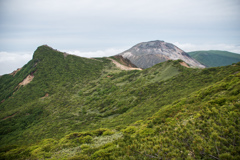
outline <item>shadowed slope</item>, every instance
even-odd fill
[[[212,67],[225,66],[233,64],[231,63],[236,63],[240,61],[240,54],[232,53],[233,52],[221,51],[217,51],[211,50],[213,51],[196,51],[187,53],[189,54],[189,55],[203,64],[208,67]]]

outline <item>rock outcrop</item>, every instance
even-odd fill
[[[199,63],[199,62],[192,58],[185,52],[173,44],[158,40],[155,41],[145,42],[140,43],[125,51],[119,54],[128,59],[135,65],[140,68],[147,68],[151,67],[156,64],[162,62],[169,60],[175,60],[180,59],[187,63],[190,67],[197,68],[205,68],[205,66]]]

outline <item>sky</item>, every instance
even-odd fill
[[[12,72],[14,70],[21,67],[29,61],[37,47],[41,45],[46,44],[58,50],[84,57],[99,57],[115,55],[128,49],[137,43],[155,40],[163,40],[174,44],[185,51],[206,50],[224,50],[234,52],[240,54],[240,0],[0,0],[0,75]]]

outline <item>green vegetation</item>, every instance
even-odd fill
[[[21,69],[15,76],[5,75],[0,78],[1,93],[0,98],[1,102],[0,107],[0,159],[69,159],[73,160],[82,159],[183,159],[239,159],[240,137],[239,133],[240,114],[239,110],[240,104],[240,63],[229,66],[203,69],[186,68],[180,65],[180,60],[161,63],[142,71],[123,71],[118,68],[106,58],[88,59],[65,54],[46,46],[41,46],[35,52],[32,60]],[[25,78],[30,74],[35,78],[25,86],[17,86]]]
[[[231,65],[232,63],[236,63],[240,61],[240,54],[232,53],[233,52],[221,51],[215,50],[211,50],[209,51],[200,51],[188,52],[188,53],[191,57],[195,59],[207,67],[215,67]]]

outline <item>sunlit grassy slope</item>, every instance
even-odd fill
[[[179,61],[169,61],[158,64],[142,71],[123,71],[117,68],[106,58],[88,59],[65,54],[46,46],[40,46],[35,52],[32,60],[21,69],[15,76],[5,75],[0,78],[1,93],[0,116],[0,139],[1,143],[0,154],[1,159],[42,159],[46,158],[53,159],[169,159],[174,158],[187,159],[224,159],[224,157],[239,158],[239,102],[240,98],[239,77],[240,64],[222,67],[203,69],[194,69],[181,66]],[[30,74],[34,75],[33,81],[26,85],[18,87],[19,83]]]
[[[215,67],[231,65],[233,63],[235,63],[240,62],[240,54],[233,53],[231,52],[215,50],[211,50],[209,51],[200,51],[188,52],[188,53],[191,57],[195,59],[204,65],[208,67]]]

